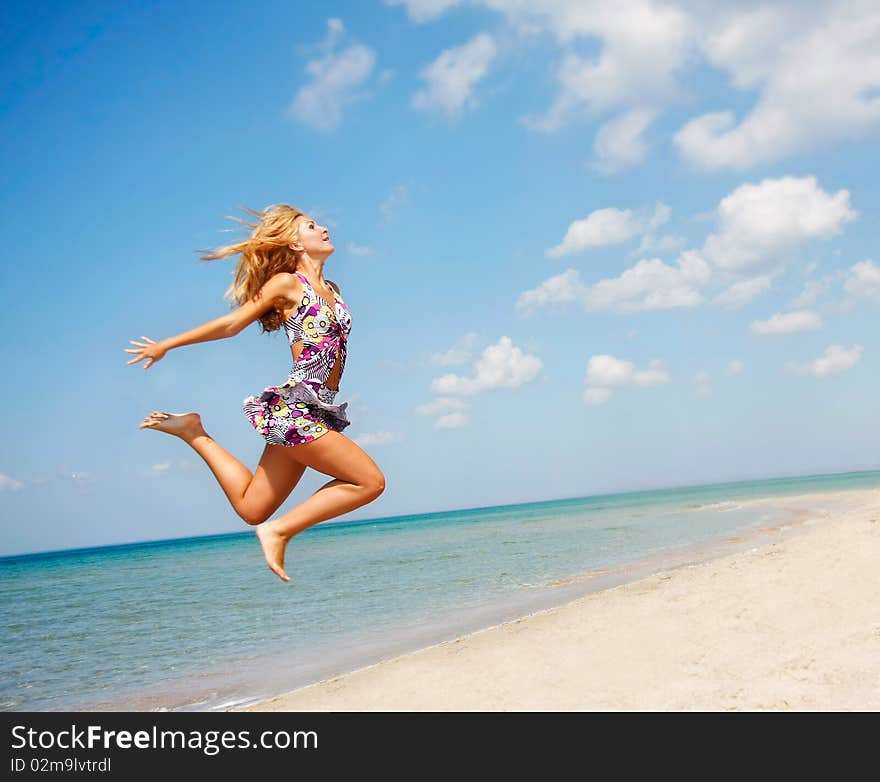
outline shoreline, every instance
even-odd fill
[[[723,667],[714,684],[717,695],[708,701],[660,698],[658,692],[609,692],[609,684],[625,676],[644,683],[646,671],[656,670],[661,691],[708,685],[698,663],[710,664],[713,653],[709,647],[693,659],[695,641],[683,628],[692,628],[700,639],[712,626],[729,648],[745,647],[740,652],[755,665],[753,645],[763,648],[759,632],[731,634],[730,614],[711,615],[714,595],[717,605],[735,609],[734,618],[772,612],[781,601],[791,603],[817,583],[805,561],[817,569],[828,550],[861,560],[860,577],[876,593],[880,588],[880,579],[869,566],[880,552],[880,489],[860,489],[740,500],[740,506],[765,506],[778,513],[772,522],[744,530],[741,534],[694,544],[627,565],[584,573],[541,588],[549,606],[324,679],[272,697],[226,709],[230,711],[542,710],[836,708],[837,696],[818,701],[778,698],[771,704],[742,698],[749,688],[726,693]],[[864,702],[843,699],[847,709],[880,708],[880,610],[860,604],[868,613],[870,658],[860,670],[873,681],[864,694]],[[657,660],[645,658],[635,669],[625,661],[638,648],[666,649],[665,672],[660,671]],[[780,582],[767,594],[767,581],[773,582],[775,562],[787,566],[796,582]],[[842,599],[825,618],[829,622],[847,614],[848,601]],[[778,686],[791,685],[791,670],[777,664]],[[766,635],[787,618],[774,615],[762,625]],[[813,627],[803,641],[822,642],[822,627]],[[848,594],[854,587],[832,581],[828,586]],[[593,638],[590,627],[603,627],[611,635]],[[540,671],[555,672],[549,681],[535,678]],[[748,601],[735,603],[737,592],[748,594]],[[813,670],[819,658],[813,657],[806,667]],[[855,596],[868,602],[869,595],[859,591]],[[580,656],[583,669],[570,667]],[[631,630],[627,619],[642,621]],[[670,626],[681,632],[669,638]],[[663,627],[663,615],[672,623]],[[860,618],[850,611],[852,623]]]

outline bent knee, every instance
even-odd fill
[[[380,472],[370,475],[362,484],[371,497],[374,499],[382,494],[385,489],[385,476]]]
[[[256,526],[266,521],[271,515],[271,513],[265,513],[256,509],[238,510],[241,518],[249,525]]]

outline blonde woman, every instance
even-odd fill
[[[290,205],[282,204],[248,212],[257,217],[257,223],[240,221],[253,230],[246,240],[205,253],[203,261],[240,255],[232,285],[227,293],[239,306],[232,312],[179,335],[156,342],[148,337],[129,341],[137,347],[124,349],[137,355],[126,363],[132,364],[145,360],[144,369],[151,367],[171,349],[195,343],[232,337],[258,319],[264,333],[284,328],[291,346],[293,365],[287,380],[243,401],[245,415],[265,441],[263,454],[254,474],[206,433],[198,413],[174,414],[155,410],[141,422],[140,428],[170,433],[190,445],[207,463],[238,515],[255,529],[269,568],[285,581],[284,556],[288,541],[304,529],[362,506],[376,499],[384,490],[384,476],[371,457],[341,431],[351,423],[346,416],[347,402],[334,404],[345,362],[352,317],[337,285],[324,278],[324,264],[334,250],[328,229]],[[294,489],[308,466],[334,478],[302,503],[277,519],[267,521]]]

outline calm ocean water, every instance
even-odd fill
[[[880,470],[639,492],[315,526],[292,540],[285,566],[294,581],[286,586],[267,569],[252,530],[241,533],[0,559],[0,634],[3,640],[3,664],[0,668],[0,710],[212,710],[250,702],[563,601],[553,584],[589,572],[648,560],[664,552],[702,544],[774,522],[768,508],[739,508],[738,499],[880,487]]]

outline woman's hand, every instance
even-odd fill
[[[131,340],[131,344],[137,345],[137,349],[125,349],[125,352],[140,354],[126,363],[130,365],[145,359],[149,359],[149,363],[145,364],[143,368],[147,369],[155,363],[162,359],[167,350],[161,342],[156,342],[148,337],[142,336],[141,339],[146,341],[146,343],[142,343]]]

